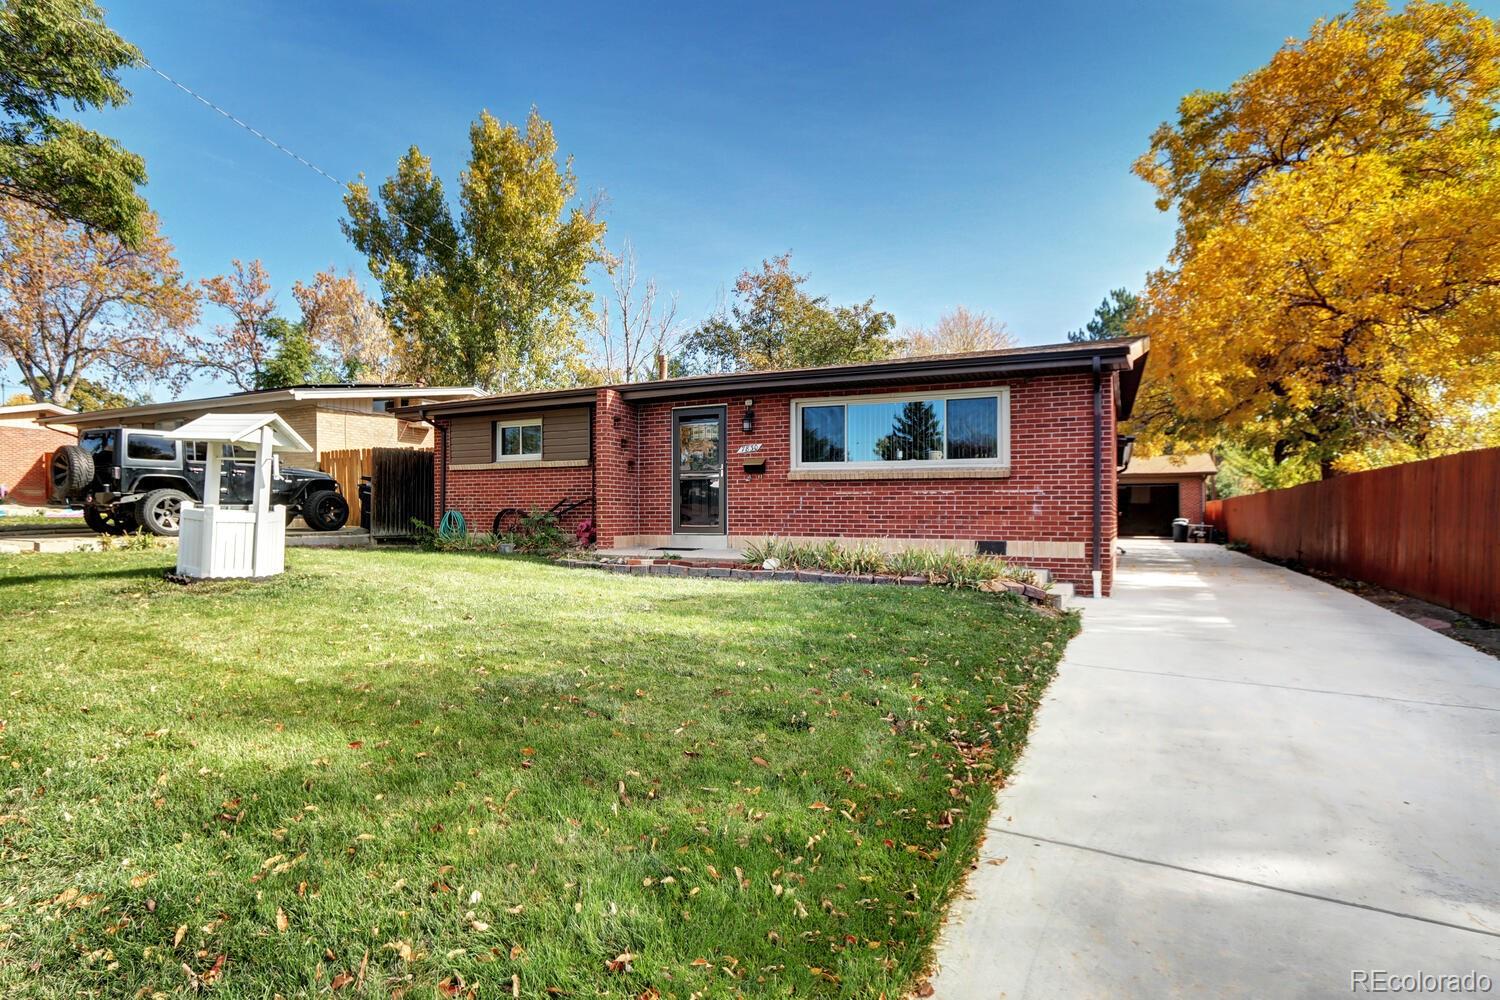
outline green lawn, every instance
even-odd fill
[[[41,526],[75,527],[81,529],[85,526],[81,516],[68,517],[39,514],[19,514],[7,512],[0,519],[0,532],[9,529],[16,530]]]
[[[162,580],[171,551],[0,556],[0,772],[0,994],[44,997],[181,995],[197,987],[219,996],[469,996],[663,997],[898,996],[924,971],[942,909],[973,859],[997,777],[1013,764],[1039,696],[1076,624],[991,595],[926,588],[751,583],[610,575],[506,557],[301,549],[288,552],[289,572],[277,580],[176,586]]]

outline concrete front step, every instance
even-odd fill
[[[363,529],[346,527],[337,531],[329,532],[314,531],[310,529],[302,530],[288,531],[286,537],[286,547],[329,547],[336,548],[359,547],[370,547],[375,544],[373,538],[369,532]]]
[[[1081,606],[1076,594],[1076,588],[1072,583],[1058,581],[1051,584],[1048,592],[1059,602],[1055,605],[1065,610]]]

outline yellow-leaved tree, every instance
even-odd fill
[[[1290,41],[1265,65],[1221,92],[1192,93],[1180,103],[1178,122],[1161,125],[1134,170],[1158,189],[1158,208],[1178,212],[1178,235],[1167,267],[1151,275],[1133,329],[1152,337],[1152,354],[1136,428],[1146,446],[1225,444],[1268,450],[1276,462],[1299,462],[1314,476],[1492,443],[1500,392],[1500,136],[1494,121],[1500,90],[1500,36],[1494,22],[1459,3],[1413,2],[1397,13],[1376,0],[1361,0],[1348,14],[1315,23],[1306,39]]]

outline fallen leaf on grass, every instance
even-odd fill
[[[289,928],[289,919],[282,908],[278,907],[276,913],[275,921],[278,932],[285,934]]]
[[[613,959],[606,961],[607,970],[613,973],[627,973],[633,971],[631,964],[635,957],[632,953],[626,952],[622,952]]]

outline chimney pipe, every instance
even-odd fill
[[[664,352],[658,351],[657,356],[658,380],[666,380],[668,377],[668,359]]]

